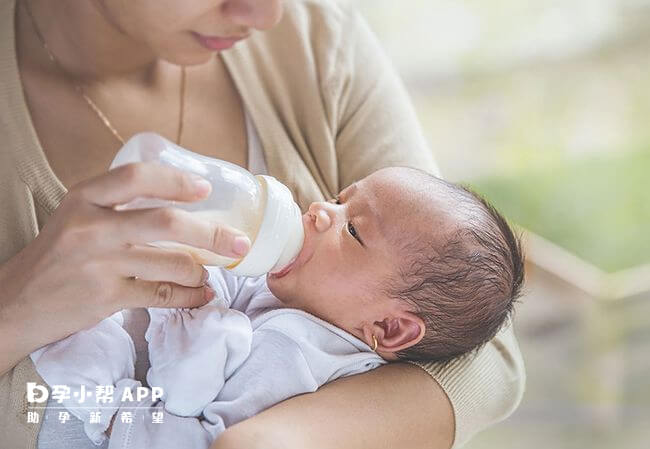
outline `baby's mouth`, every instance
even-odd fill
[[[286,266],[277,272],[269,272],[268,277],[272,279],[277,279],[281,278],[285,276],[295,268],[299,268],[303,266],[310,260],[313,255],[313,249],[308,249],[306,241],[305,244],[298,255]]]
[[[269,272],[268,277],[272,279],[278,279],[285,276],[296,267],[301,267],[310,260],[313,255],[313,248],[310,248],[311,242],[309,242],[309,234],[305,231],[305,239],[303,243],[303,246],[297,256],[286,266],[277,272]],[[303,223],[305,228],[310,225],[310,219],[307,214],[303,214]]]
[[[297,259],[296,257],[293,261],[292,261],[280,271],[274,273],[270,272],[267,276],[273,279],[278,279],[283,277],[290,272]]]

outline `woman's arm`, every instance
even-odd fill
[[[447,449],[451,447],[454,435],[454,418],[451,405],[442,389],[426,372],[412,365],[398,363],[387,365],[367,373],[340,379],[321,388],[317,392],[294,397],[264,412],[227,429],[210,449],[272,449],[276,448],[327,449],[378,449],[399,447],[417,449]]]

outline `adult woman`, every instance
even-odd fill
[[[165,236],[225,252],[236,249],[233,233],[204,228],[186,216],[166,211],[127,213],[114,211],[111,206],[142,194],[194,200],[206,192],[179,174],[143,166],[103,174],[124,137],[143,130],[154,130],[198,152],[246,166],[251,127],[257,131],[269,173],[289,185],[302,207],[328,196],[381,166],[409,165],[436,170],[404,94],[364,23],[345,7],[320,1],[287,2],[283,18],[279,0],[171,0],[59,2],[1,0],[0,66],[3,88],[0,112],[4,137],[0,177],[3,208],[10,213],[0,226],[0,272],[2,313],[0,321],[2,372],[15,365],[0,381],[0,400],[15,410],[0,417],[0,435],[14,442],[11,447],[34,447],[39,425],[26,423],[25,381],[40,382],[27,356],[31,350],[99,320],[119,308],[154,305],[200,304],[208,295],[201,285],[201,268],[180,256],[149,252],[137,244]],[[398,364],[331,384],[316,393],[289,400],[228,430],[214,447],[369,447],[448,447],[515,409],[523,388],[523,367],[511,330],[507,330],[475,356],[463,358],[445,366],[422,364],[438,383],[418,367]],[[213,51],[223,50],[254,30],[269,29],[228,50],[211,59]],[[113,437],[109,447],[127,447],[129,442]],[[151,436],[164,435],[165,427],[159,427]],[[124,436],[124,428],[112,430]]]

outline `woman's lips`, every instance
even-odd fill
[[[210,36],[206,36],[196,32],[192,32],[193,35],[200,44],[205,48],[214,51],[224,50],[230,48],[237,42],[247,37],[247,36],[224,37]]]

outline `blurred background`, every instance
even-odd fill
[[[444,177],[466,183],[483,194],[524,231],[528,258],[526,294],[516,310],[515,327],[528,369],[527,391],[520,407],[510,419],[476,436],[466,448],[650,448],[650,225],[650,0],[408,0],[355,0],[403,79]]]

